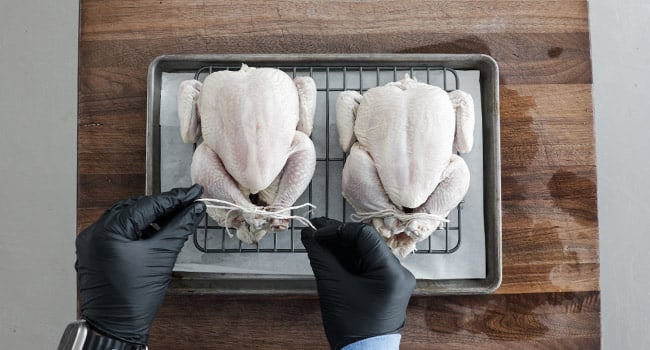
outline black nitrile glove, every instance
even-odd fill
[[[343,223],[327,218],[318,218],[311,221],[318,230],[307,228],[302,230],[302,241],[307,250],[311,265],[316,278],[325,333],[332,348],[339,349],[354,342],[376,336],[399,333],[405,324],[407,304],[415,287],[415,279],[408,269],[404,268],[372,226],[360,223]]]
[[[150,328],[166,293],[176,259],[188,236],[194,232],[206,209],[205,204],[200,202],[194,203],[204,190],[198,184],[188,188],[181,188],[151,196],[134,198],[117,203],[103,214],[99,220],[78,235],[76,241],[78,286],[80,290],[82,316],[93,328],[111,337],[131,343],[146,345]]]

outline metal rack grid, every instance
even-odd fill
[[[331,95],[347,90],[355,90],[362,93],[373,87],[387,83],[386,78],[397,81],[401,74],[407,73],[420,80],[425,80],[429,84],[438,85],[448,92],[449,79],[456,90],[460,88],[460,81],[455,70],[447,67],[422,65],[414,66],[287,66],[267,65],[270,67],[282,70],[294,78],[303,75],[313,77],[317,86],[317,94],[325,93],[325,106],[323,111],[317,110],[314,119],[325,118],[324,156],[317,158],[317,166],[314,176],[324,175],[324,203],[314,203],[314,185],[312,179],[306,191],[308,201],[319,207],[324,206],[324,216],[330,217],[330,203],[335,200],[341,201],[342,219],[344,223],[353,210],[338,193],[330,193],[330,172],[336,163],[341,170],[345,160],[345,154],[335,155],[330,149],[332,134],[329,129],[330,123],[330,99],[335,100]],[[199,226],[193,236],[194,245],[200,251],[206,253],[305,253],[306,251],[300,240],[299,231],[305,226],[297,226],[292,219],[288,230],[277,232],[269,232],[256,244],[247,244],[229,234],[227,229],[218,225],[208,215]],[[462,202],[451,212],[447,221],[425,240],[417,244],[415,254],[450,254],[459,249],[461,242]],[[202,67],[196,71],[194,79],[202,80],[214,71],[225,70],[237,70],[241,67],[237,65],[212,65]],[[333,74],[340,74],[341,84],[331,84]],[[442,244],[433,240],[436,235],[443,235]],[[374,84],[369,83],[369,76],[374,76]],[[434,75],[438,75],[438,83],[433,83]],[[292,211],[292,215],[301,215]],[[313,218],[313,213],[309,213],[309,217]],[[256,67],[263,67],[266,65],[256,65]],[[297,204],[304,203],[299,200]]]

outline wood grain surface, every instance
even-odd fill
[[[591,88],[591,68],[587,1],[513,1],[495,0],[473,1],[218,1],[210,0],[168,1],[80,0],[78,147],[78,230],[90,224],[114,201],[144,193],[145,173],[146,81],[148,63],[158,55],[192,53],[487,53],[496,59],[500,69],[502,186],[503,202],[503,285],[497,292],[503,295],[413,299],[409,308],[409,321],[404,333],[403,349],[431,349],[437,344],[444,349],[501,348],[598,348],[600,344],[598,228],[596,201],[596,179]],[[188,348],[324,348],[318,305],[315,299],[237,299],[208,296],[169,296],[152,331],[152,346],[157,349]]]
[[[600,345],[600,300],[598,292],[572,293],[515,294],[483,296],[425,297],[412,298],[409,306],[407,323],[403,331],[401,349],[593,349]],[[194,349],[328,349],[322,326],[318,299],[292,298],[227,298],[215,296],[196,296],[190,297],[168,296],[162,309],[156,319],[150,338],[151,349],[174,348],[171,344],[184,344]]]

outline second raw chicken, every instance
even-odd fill
[[[372,223],[386,241],[396,255],[402,257],[414,251],[417,243],[432,234],[446,218],[450,211],[458,205],[468,191],[470,180],[470,174],[465,161],[454,153],[454,148],[461,153],[469,152],[472,148],[475,119],[473,101],[470,95],[459,90],[448,93],[438,87],[418,82],[407,75],[403,80],[371,89],[362,95],[355,91],[343,91],[337,99],[336,116],[340,145],[348,155],[344,166],[342,183],[343,195],[356,211],[355,219]]]

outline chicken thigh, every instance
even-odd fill
[[[219,205],[208,207],[208,214],[222,226],[236,228],[238,238],[249,243],[258,242],[267,231],[280,231],[288,228],[291,207],[308,186],[315,170],[316,158],[314,146],[309,137],[312,129],[316,98],[315,82],[309,77],[298,77],[293,80],[281,70],[269,68],[253,68],[243,65],[239,71],[220,71],[210,74],[202,83],[196,80],[185,81],[180,84],[178,94],[178,111],[182,138],[185,143],[197,143],[202,136],[202,141],[195,151],[192,161],[191,172],[192,181],[203,185],[205,198],[216,199]]]
[[[473,101],[470,94],[457,90],[449,93],[437,87],[419,82],[406,76],[403,80],[368,90],[363,96],[356,91],[343,91],[337,99],[336,114],[340,145],[348,155],[343,171],[343,195],[356,211],[355,219],[372,223],[384,238],[395,254],[402,257],[414,251],[416,243],[426,238],[444,222],[449,212],[459,204],[469,188],[469,170],[464,160],[455,154],[454,148],[461,153],[470,152],[473,143],[474,115]]]

